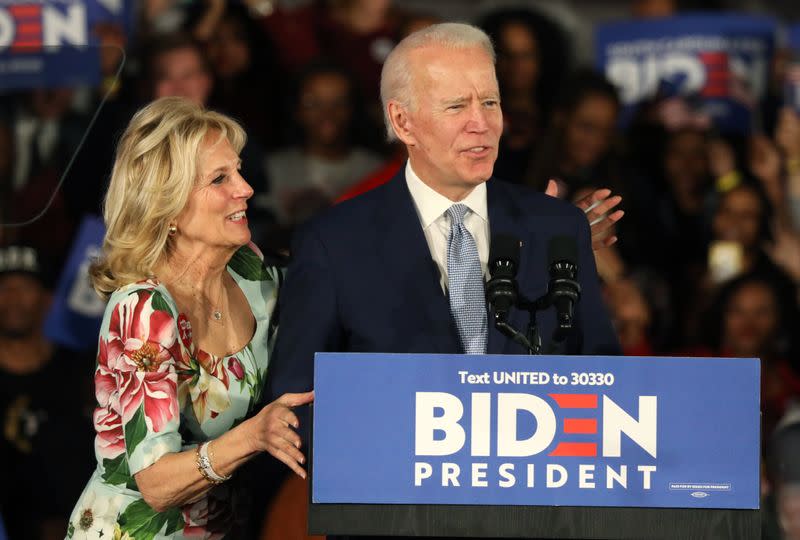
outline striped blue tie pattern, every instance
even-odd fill
[[[446,212],[452,222],[447,247],[447,262],[450,310],[456,324],[464,351],[468,354],[482,354],[486,352],[488,322],[487,318],[483,277],[476,244],[474,239],[464,224],[463,220],[469,209],[465,204],[454,204]]]

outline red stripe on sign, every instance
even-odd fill
[[[706,97],[723,97],[729,95],[729,90],[727,87],[723,88],[717,87],[713,87],[711,88],[706,88],[701,91],[700,95]]]
[[[25,17],[39,17],[41,14],[41,5],[33,5],[27,4],[25,5],[13,5],[8,7],[8,11],[17,19]]]
[[[16,35],[18,36],[22,35],[29,34],[41,35],[42,30],[42,26],[40,22],[32,22],[26,23],[18,24],[16,28]]]
[[[713,53],[702,53],[698,55],[701,59],[704,64],[708,66],[717,65],[724,65],[728,64],[728,54],[723,52],[715,52]]]
[[[570,434],[597,434],[597,419],[586,419],[566,418],[564,421],[564,432]]]
[[[597,443],[575,443],[563,442],[558,444],[556,448],[548,455],[553,456],[562,456],[589,457],[593,457],[597,456]]]
[[[20,41],[18,42],[14,42],[11,46],[11,50],[18,51],[38,51],[42,49],[42,45],[41,41]]]
[[[561,408],[597,408],[598,404],[597,394],[549,394],[550,397],[554,399]]]

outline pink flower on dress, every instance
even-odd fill
[[[112,405],[112,400],[117,396],[117,389],[115,373],[108,367],[108,352],[107,341],[101,337],[99,341],[99,348],[97,362],[97,367],[94,378],[95,384],[95,395],[100,408],[111,406],[116,408],[118,399]]]
[[[109,408],[101,408],[96,408],[93,416],[94,426],[97,433],[96,442],[96,448],[100,456],[104,459],[114,459],[125,451],[125,441],[121,418],[119,414]]]
[[[237,380],[241,381],[244,376],[244,370],[242,365],[238,359],[234,357],[230,357],[228,360],[228,368],[234,375]]]
[[[98,390],[100,397],[106,397],[108,381],[105,374],[106,369],[115,376],[118,393],[119,406],[124,424],[130,420],[143,403],[147,425],[157,433],[178,414],[177,385],[177,376],[174,369],[174,358],[180,358],[180,347],[176,340],[174,320],[169,312],[154,309],[150,300],[152,292],[140,290],[128,296],[116,306],[112,314],[104,358],[102,341],[97,375],[101,380],[102,390]]]

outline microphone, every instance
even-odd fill
[[[489,269],[491,277],[487,284],[487,300],[494,310],[496,320],[505,321],[512,306],[516,305],[518,297],[518,289],[516,279],[517,270],[519,265],[520,241],[513,236],[502,234],[495,234],[491,240],[489,262]]]
[[[551,304],[555,306],[557,315],[557,326],[554,337],[558,341],[562,340],[573,327],[574,307],[580,297],[581,288],[577,280],[577,245],[573,236],[556,236],[550,239],[548,247],[548,256],[550,280],[548,287],[548,294]]]

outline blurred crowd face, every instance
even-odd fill
[[[672,15],[677,11],[676,0],[633,0],[631,4],[631,11],[635,17],[649,18],[652,17],[664,17]]]
[[[45,119],[58,119],[63,117],[71,108],[74,94],[74,90],[69,88],[53,88],[51,89],[35,89],[31,91],[31,107],[33,112],[38,118]]]
[[[751,250],[758,247],[760,223],[764,211],[761,200],[753,190],[743,185],[724,194],[721,198],[713,220],[713,231],[715,239],[737,242],[747,250]]]
[[[350,84],[346,77],[337,73],[320,73],[307,79],[301,91],[298,115],[309,145],[320,147],[328,147],[339,146],[347,138],[352,117],[351,92]]]
[[[100,59],[101,73],[105,76],[110,76],[115,74],[123,57],[123,53],[127,43],[127,39],[124,28],[121,25],[112,23],[99,23],[94,26],[93,31],[100,41]]]
[[[247,208],[247,201],[253,194],[253,190],[239,172],[241,162],[238,155],[229,142],[215,130],[207,134],[201,146],[199,171],[197,185],[190,195],[186,207],[181,213],[177,220],[178,233],[175,237],[176,244],[186,246],[192,245],[212,248],[235,249],[250,241],[250,232],[245,212]]]
[[[212,86],[212,80],[204,64],[200,52],[191,46],[165,52],[155,59],[155,98],[175,96],[184,97],[200,105],[205,105]]]
[[[504,117],[506,121],[504,127],[503,139],[506,147],[516,150],[526,148],[534,141],[539,134],[539,121],[538,109],[532,100],[519,96],[504,99],[502,107],[504,112]]]
[[[407,133],[404,137],[415,172],[433,188],[441,193],[461,192],[464,197],[473,188],[491,177],[498,150],[499,139],[502,131],[502,115],[499,99],[499,91],[492,59],[482,48],[451,49],[435,46],[430,46],[409,53],[412,77],[413,104],[407,112]]]
[[[800,485],[794,484],[781,487],[778,493],[778,519],[784,534],[784,540],[800,540]]]
[[[567,162],[573,167],[581,169],[592,166],[608,151],[614,135],[618,112],[616,104],[606,97],[599,95],[589,95],[579,103],[577,107],[570,113],[564,124],[565,148]]]
[[[233,77],[243,73],[249,68],[251,61],[251,53],[249,45],[243,37],[244,32],[239,23],[231,19],[222,20],[208,45],[208,56],[215,73],[220,77],[224,79]]]
[[[44,288],[36,278],[22,274],[7,274],[0,277],[0,337],[16,339],[27,337],[34,333],[40,328],[46,307],[48,295]]]
[[[329,0],[329,6],[338,12],[348,14],[358,14],[363,17],[373,20],[381,20],[387,15],[391,5],[391,0]]]
[[[539,77],[539,48],[536,38],[523,23],[508,23],[500,31],[498,47],[497,75],[504,92],[517,93],[532,93]]]
[[[723,315],[723,344],[734,356],[743,357],[751,357],[760,356],[770,348],[770,344],[776,335],[779,323],[779,311],[778,302],[773,292],[767,285],[755,281],[744,285],[732,295]]]
[[[391,0],[350,0],[351,9],[371,14],[376,16],[385,17],[391,7]]]
[[[664,158],[664,168],[665,176],[670,188],[676,196],[679,203],[689,199],[701,198],[704,194],[708,179],[707,146],[705,136],[700,132],[691,130],[674,133],[670,137]]]
[[[6,125],[0,122],[0,191],[6,186],[2,186],[3,179],[11,174],[13,168],[14,152],[14,144],[10,128]]]

